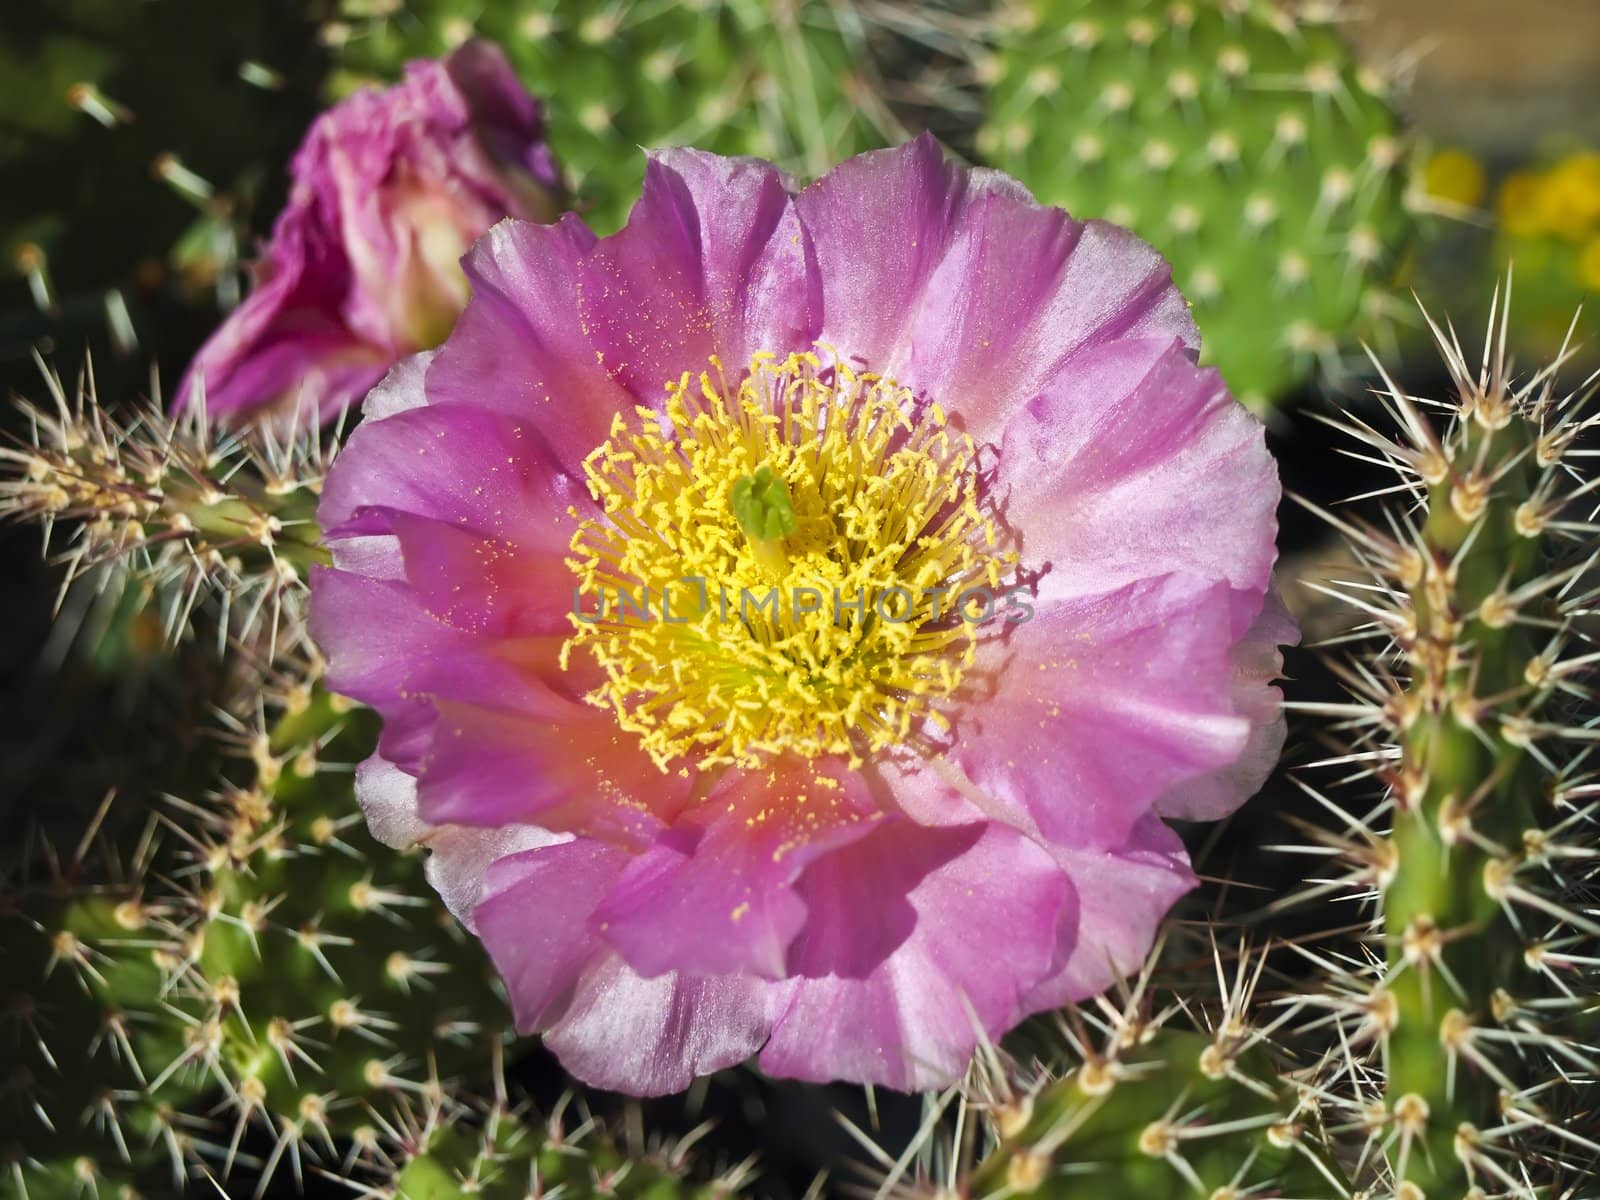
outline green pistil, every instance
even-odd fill
[[[766,465],[762,465],[751,475],[744,476],[735,481],[731,494],[731,507],[740,527],[746,535],[757,559],[767,571],[781,575],[789,561],[782,541],[796,528],[796,513],[786,483]]]
[[[796,523],[795,510],[785,482],[766,465],[761,465],[754,474],[742,477],[735,482],[732,489],[731,506],[741,528],[752,540],[779,541],[794,531]]]

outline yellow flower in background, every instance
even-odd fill
[[[1557,165],[1549,172],[1543,190],[1542,207],[1545,214],[1546,228],[1570,241],[1583,241],[1600,231],[1600,153],[1586,152],[1572,155]]]
[[[1540,195],[1542,188],[1542,177],[1536,172],[1515,172],[1505,180],[1500,189],[1498,200],[1499,223],[1503,232],[1513,237],[1534,237],[1544,232],[1540,211]]]
[[[1487,187],[1486,174],[1483,164],[1471,154],[1457,149],[1444,149],[1435,153],[1428,159],[1424,171],[1424,186],[1428,196],[1465,208],[1476,208],[1482,200]]]
[[[1578,266],[1579,281],[1586,288],[1600,293],[1600,235],[1590,240],[1579,259]]]
[[[1514,238],[1528,238],[1551,234],[1572,243],[1583,243],[1600,233],[1600,152],[1585,151],[1573,154],[1544,171],[1532,170],[1513,173],[1500,187],[1497,206],[1501,231]],[[1434,162],[1429,162],[1429,191],[1433,192]],[[1440,167],[1441,173],[1459,169],[1448,164]]]

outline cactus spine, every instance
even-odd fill
[[[280,627],[293,634],[300,628],[310,565],[326,560],[313,517],[323,472],[322,451],[315,437],[292,435],[280,443],[269,429],[220,438],[208,427],[203,411],[170,418],[162,410],[159,396],[129,419],[118,419],[101,406],[89,363],[70,399],[60,377],[40,363],[51,405],[20,404],[32,439],[0,449],[0,518],[39,523],[49,539],[58,521],[72,525],[63,556],[68,563],[64,587],[80,576],[106,568],[148,589],[162,606],[168,640],[182,635],[197,602],[210,597],[223,606],[218,631],[263,644],[269,660],[276,650]]]
[[[673,1145],[644,1145],[639,1137],[620,1141],[605,1124],[581,1112],[571,1096],[563,1098],[549,1117],[539,1120],[526,1106],[509,1104],[503,1083],[498,1083],[493,1098],[480,1104],[478,1112],[460,1112],[434,1103],[393,1131],[393,1163],[363,1195],[363,1200],[535,1200],[541,1196],[614,1197],[618,1200],[726,1200],[743,1192],[754,1170],[746,1161],[708,1181],[691,1174],[689,1153],[697,1135],[692,1134]]]
[[[1339,521],[1372,579],[1336,590],[1367,616],[1375,650],[1346,669],[1356,703],[1333,708],[1357,733],[1350,758],[1385,788],[1377,810],[1351,816],[1341,833],[1351,886],[1381,902],[1381,964],[1342,979],[1341,1022],[1347,1044],[1377,1043],[1384,1050],[1384,1105],[1369,1132],[1385,1146],[1396,1200],[1543,1195],[1597,1147],[1561,1119],[1596,1064],[1583,1027],[1594,1009],[1593,945],[1600,928],[1581,900],[1582,876],[1594,870],[1594,786],[1587,760],[1595,734],[1587,676],[1594,660],[1586,619],[1594,600],[1594,481],[1584,482],[1582,436],[1597,420],[1584,411],[1598,380],[1570,394],[1558,391],[1555,378],[1566,357],[1519,383],[1506,357],[1509,285],[1504,306],[1497,298],[1481,369],[1470,368],[1455,336],[1434,326],[1456,394],[1446,399],[1412,397],[1386,377],[1381,398],[1396,420],[1394,434],[1351,419],[1344,428],[1401,476],[1406,507],[1392,507],[1382,528]]]
[[[281,1168],[300,1176],[307,1160],[353,1163],[379,1146],[381,1116],[408,1095],[438,1099],[451,1079],[484,1073],[505,1012],[482,954],[429,893],[419,859],[387,853],[367,836],[351,794],[351,766],[371,746],[375,721],[301,679],[290,679],[276,699],[280,714],[270,731],[239,723],[234,740],[252,766],[250,783],[228,783],[201,802],[169,800],[165,856],[113,890],[92,889],[12,923],[5,942],[23,988],[12,1009],[41,1016],[10,1048],[18,1054],[12,1098],[26,1130],[9,1195],[30,1196],[86,1161],[149,1171],[154,1147],[165,1150],[174,1189],[186,1174],[269,1178]],[[265,1132],[268,1150],[253,1155],[245,1138],[253,1126]],[[97,1092],[86,1099],[75,1093],[92,1082]],[[60,1070],[85,1055],[80,1071]]]

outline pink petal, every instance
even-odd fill
[[[784,977],[788,947],[805,920],[805,906],[792,885],[810,863],[831,850],[867,835],[878,817],[858,775],[836,762],[786,759],[761,772],[730,771],[724,774],[701,807],[686,815],[668,836],[633,861],[596,915],[596,927],[639,974],[649,977],[675,970],[706,974],[748,972],[771,978]]]
[[[660,1095],[684,1090],[694,1078],[737,1064],[755,1053],[766,1040],[776,1013],[782,1010],[790,986],[739,976],[695,977],[676,972],[645,980],[636,974],[615,954],[586,972],[564,1016],[548,1032],[544,1041],[571,1074],[588,1085],[640,1096]]]
[[[1232,637],[1241,636],[1253,620],[1275,559],[1276,509],[1280,494],[1275,464],[1266,448],[1263,426],[1232,399],[1214,370],[1195,368],[1182,342],[1139,341],[1118,343],[1086,353],[1050,383],[1040,397],[1012,415],[998,455],[999,489],[1008,525],[1021,533],[1024,566],[1049,569],[1043,585],[1052,595],[1102,593],[1133,580],[1176,572],[1229,583],[1248,600],[1232,621]]]
[[[382,380],[368,392],[361,405],[361,413],[367,422],[375,423],[397,413],[421,406],[427,402],[424,389],[426,372],[438,349],[430,349],[401,359],[391,367]]]
[[[493,861],[534,847],[559,843],[569,839],[529,825],[510,825],[498,828],[429,825],[418,816],[416,779],[376,754],[361,764],[356,773],[355,792],[372,835],[386,845],[405,851],[421,845],[427,848],[426,876],[453,914],[475,933],[473,912],[482,896],[485,874]]]
[[[1023,1016],[1023,998],[1053,967],[1057,953],[1057,922],[1072,893],[1066,876],[1039,846],[1001,825],[987,825],[963,851],[946,858],[951,840],[973,832],[892,827],[898,837],[892,854],[881,852],[859,865],[881,881],[883,897],[903,895],[916,915],[915,929],[872,973],[861,979],[833,975],[795,980],[792,1001],[775,1026],[759,1061],[768,1074],[821,1082],[843,1078],[911,1091],[945,1087],[960,1077],[981,1033],[995,1037]],[[914,881],[906,878],[931,858],[945,860]],[[931,855],[916,839],[941,843]]]
[[[565,554],[572,530],[569,506],[591,507],[586,487],[563,474],[526,423],[480,407],[415,407],[378,420],[369,419],[353,431],[329,473],[317,514],[328,538],[392,531],[382,512],[391,511],[436,520],[482,536],[512,540],[521,547],[550,557]],[[387,397],[415,378],[415,371],[397,368],[379,391]]]
[[[1076,896],[1076,920],[1061,923],[1063,965],[1028,993],[1023,1006],[1030,1012],[1056,1008],[1095,995],[1117,981],[1139,971],[1155,940],[1161,922],[1177,901],[1197,884],[1180,838],[1153,816],[1146,815],[1134,826],[1125,845],[1109,849],[1054,846],[1051,852],[1072,883]]]
[[[368,509],[363,512],[364,519],[385,522],[395,533],[406,576],[423,607],[433,619],[461,633],[480,638],[509,638],[566,635],[571,631],[572,594],[566,585],[570,576],[562,551],[547,537],[544,545],[522,543],[514,537],[484,537],[459,525],[398,512]]]
[[[427,370],[425,385],[430,405],[484,406],[532,425],[551,457],[570,478],[582,479],[582,459],[606,438],[613,416],[636,402],[599,363],[573,295],[597,239],[578,217],[569,213],[553,226],[506,220],[491,228],[461,261],[471,285],[471,296],[449,339],[436,353]]]
[[[914,933],[919,915],[909,896],[928,874],[968,851],[983,833],[981,824],[932,831],[903,821],[884,822],[861,839],[824,856],[808,866],[796,885],[806,907],[805,927],[789,951],[789,970],[794,974],[814,978],[831,976],[864,980]]]
[[[585,969],[607,952],[589,930],[589,917],[627,862],[626,853],[587,838],[533,849],[497,860],[487,870],[482,897],[474,912],[477,930],[507,986],[519,1030],[542,1029],[562,1017]]]
[[[1040,206],[1014,181],[994,171],[969,171],[946,161],[936,141],[926,134],[906,145],[849,159],[797,196],[795,206],[814,243],[824,290],[824,343],[957,412],[964,428],[980,440],[996,440],[1011,412],[1028,401],[1079,352],[1117,339],[1156,337],[1198,348],[1198,334],[1165,260],[1137,236],[1103,222],[1078,223],[1061,210]]]
[[[647,167],[643,192],[622,231],[598,245],[576,298],[592,338],[609,371],[636,395],[653,402],[685,371],[696,377],[715,354],[731,380],[740,377],[754,352],[809,348],[821,317],[820,285],[807,260],[809,246],[780,173],[769,164],[751,159],[728,159],[686,148],[653,153]]]
[[[1278,762],[1287,733],[1280,690],[1271,684],[1282,675],[1282,657],[1277,647],[1298,643],[1299,631],[1275,588],[1268,592],[1263,610],[1249,630],[1231,649],[1233,709],[1252,723],[1249,741],[1236,761],[1223,769],[1179,784],[1157,801],[1156,811],[1165,818],[1211,822],[1227,815],[1260,789]]]
[[[795,198],[795,208],[813,241],[823,294],[823,340],[835,346],[845,359],[860,359],[873,369],[891,375],[909,346],[909,324],[929,280],[945,251],[954,217],[964,197],[967,173],[945,162],[942,150],[930,135],[900,147],[872,152],[846,160]]]
[[[913,325],[911,365],[900,381],[938,399],[959,415],[963,428],[981,442],[998,441],[1013,413],[1065,371],[1078,372],[1076,356],[1128,339],[1178,340],[1193,354],[1200,342],[1185,300],[1172,281],[1170,265],[1153,248],[1128,231],[1101,221],[1075,222],[1065,212],[1005,193],[990,193],[964,206],[945,255],[931,277]]]
[[[714,354],[736,380],[755,350],[808,347],[816,328],[817,296],[802,231],[776,169],[749,161],[721,159],[691,151],[672,151],[651,160],[643,195],[620,232],[598,242],[574,216],[550,227],[507,221],[495,227],[464,260],[474,293],[452,336],[428,370],[427,389],[432,403],[482,403],[528,420],[568,474],[581,478],[581,459],[605,439],[613,414],[664,401],[667,384],[708,369]]]
[[[346,571],[320,567],[313,570],[310,621],[313,638],[328,659],[328,687],[378,709],[385,716],[380,748],[385,757],[413,771],[417,766],[436,716],[433,704],[435,696],[493,695],[506,705],[536,703],[545,685],[527,659],[527,639],[519,643],[480,642],[443,624],[430,616],[405,581],[361,576]],[[560,639],[545,639],[541,656],[552,666]],[[525,656],[519,660],[511,654],[519,649]]]
[[[1013,626],[1006,637],[982,643],[974,685],[995,689],[961,711],[948,758],[962,770],[993,816],[1025,829],[1033,822],[1047,840],[1071,846],[1122,844],[1135,822],[1172,786],[1228,765],[1243,751],[1250,724],[1233,710],[1229,650],[1230,595],[1227,586],[1184,575],[1131,583],[1107,594],[1050,601],[1032,620]]]
[[[532,702],[512,712],[442,700],[437,703],[439,719],[420,776],[418,799],[420,816],[432,824],[492,825],[527,821],[557,832],[580,833],[638,849],[646,848],[685,804],[695,777],[691,771],[663,773],[640,747],[636,736],[620,729],[611,713],[551,692],[530,694]]]

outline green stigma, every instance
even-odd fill
[[[754,474],[741,477],[734,482],[731,493],[731,507],[740,527],[754,542],[776,542],[793,532],[796,525],[796,513],[784,479],[775,475],[769,466],[763,464]]]

